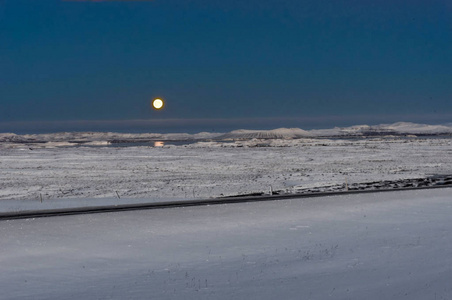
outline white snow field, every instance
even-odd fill
[[[0,221],[0,299],[282,299],[452,299],[452,189],[445,188],[432,190],[402,191],[305,199],[126,212],[4,221]]]
[[[142,146],[138,147],[43,147],[31,148],[27,145],[0,148],[0,211],[17,211],[25,209],[44,209],[78,205],[77,198],[81,206],[179,199],[205,198],[257,192],[268,192],[272,189],[292,192],[310,188],[385,180],[417,178],[437,174],[452,174],[452,138],[413,138],[387,137],[382,138],[334,139],[254,139],[234,142],[214,141],[199,142],[187,145],[156,147]]]

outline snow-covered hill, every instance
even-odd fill
[[[289,139],[304,138],[327,137],[368,136],[383,136],[426,135],[452,135],[452,125],[434,125],[420,124],[405,122],[399,122],[394,124],[368,125],[359,125],[347,127],[337,127],[329,129],[321,129],[305,131],[299,128],[283,128],[271,130],[236,130],[220,136],[217,139],[275,139]]]
[[[327,136],[331,137],[352,136],[372,136],[379,135],[377,136],[394,135],[398,136],[403,135],[452,135],[452,126],[419,124],[408,122],[399,122],[392,124],[385,124],[369,126],[370,125],[361,125],[348,127],[328,129],[314,130],[308,131],[312,136],[323,137]]]
[[[385,130],[392,131],[396,132],[400,134],[430,135],[441,134],[452,134],[452,124],[444,125],[437,125],[419,124],[407,122],[398,122],[398,123],[382,125],[374,126],[375,130]]]
[[[310,132],[297,128],[278,128],[280,129],[268,130],[238,130],[232,131],[216,138],[221,139],[251,139],[255,138],[262,139],[288,139],[308,137],[310,136]]]

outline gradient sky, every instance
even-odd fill
[[[408,121],[427,116],[430,121],[452,122],[452,1],[343,0],[328,1],[310,0],[184,0],[116,1],[0,0],[0,123],[17,124],[24,122],[162,120],[208,119],[236,120],[275,118],[279,120],[313,119],[349,119],[361,123],[375,123],[386,118]],[[165,110],[156,112],[148,106],[153,97],[163,97],[166,101]]]

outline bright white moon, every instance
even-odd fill
[[[156,98],[158,99],[154,99],[152,103],[152,106],[156,109],[158,110],[162,108],[164,104],[163,100]]]

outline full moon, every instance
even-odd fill
[[[163,108],[164,104],[163,100],[158,98],[152,101],[152,105],[154,109],[158,110],[162,108]]]

